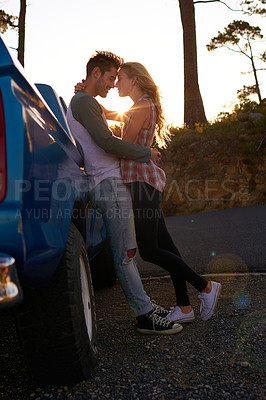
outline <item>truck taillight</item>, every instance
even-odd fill
[[[7,182],[7,172],[6,161],[7,163],[6,156],[6,136],[5,129],[4,112],[2,96],[0,90],[0,202],[4,200],[6,194]]]

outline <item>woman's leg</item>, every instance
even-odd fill
[[[164,218],[162,213],[160,220],[159,218],[158,237],[158,243],[159,247],[172,253],[177,255],[178,257],[182,258],[182,257],[179,251],[175,245],[169,232],[166,226]]]
[[[106,178],[90,191],[89,196],[94,208],[98,210],[102,215],[108,234],[113,256],[114,264],[117,276],[122,289],[125,295],[130,308],[134,311],[137,316],[145,314],[153,309],[150,297],[145,292],[139,273],[134,256],[136,245],[135,231],[130,192],[121,179],[113,178]]]
[[[182,259],[179,252],[176,248],[166,227],[160,205],[160,193],[148,184],[136,182],[131,185],[137,242],[140,254],[143,259],[158,265],[168,271],[173,281],[178,306],[189,306],[189,300],[186,285],[186,281],[190,283],[197,289],[201,291],[205,289],[207,285],[206,281],[192,270]]]

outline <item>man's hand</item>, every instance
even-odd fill
[[[82,82],[79,82],[75,85],[74,90],[75,95],[78,91],[86,89],[85,88],[85,81],[83,78]]]
[[[150,160],[153,161],[156,165],[160,162],[161,158],[161,153],[156,149],[152,148],[151,151],[151,156]]]

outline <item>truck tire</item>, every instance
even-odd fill
[[[108,239],[106,239],[103,250],[90,261],[91,268],[91,272],[93,285],[95,289],[100,288],[113,286],[116,282],[117,279],[113,261],[112,253]]]
[[[88,378],[97,361],[98,356],[95,307],[93,290],[87,254],[82,236],[75,226],[71,224],[70,230],[65,250],[56,272],[47,287],[26,293],[24,301],[16,313],[16,324],[24,352],[34,379],[38,382],[44,384],[51,383],[60,384],[80,381]]]

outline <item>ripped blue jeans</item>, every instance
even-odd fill
[[[105,224],[111,247],[117,276],[119,282],[127,300],[129,306],[137,316],[144,314],[152,310],[151,300],[144,290],[137,266],[135,258],[129,258],[126,251],[137,248],[135,233],[134,218],[132,207],[132,201],[129,189],[120,178],[107,178],[102,181],[93,189],[89,193],[89,198],[93,207],[101,213]]]

